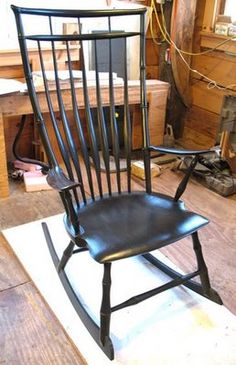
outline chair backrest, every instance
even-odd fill
[[[111,195],[115,192],[131,192],[132,122],[131,108],[129,102],[129,68],[133,66],[129,62],[131,38],[136,40],[139,75],[140,111],[142,124],[143,146],[148,145],[149,141],[147,122],[147,106],[145,80],[145,8],[132,9],[84,10],[29,9],[12,6],[16,20],[19,41],[26,81],[37,125],[50,167],[54,168],[62,165],[70,179],[81,183],[76,194],[77,205],[82,200],[85,204],[88,195],[94,200],[96,195],[102,198],[105,192]],[[122,42],[122,55],[120,59],[123,71],[123,79],[116,77],[114,64],[117,60],[114,57],[117,38]],[[28,49],[33,46],[38,52],[40,69],[32,73]],[[67,54],[66,68],[62,73],[56,51],[61,47],[65,47]],[[70,34],[62,34],[62,24],[67,22],[76,24],[78,31],[73,30]],[[80,60],[80,70],[74,70],[73,65],[73,56],[71,52],[77,46]],[[104,45],[104,39],[106,44],[107,72],[100,72],[102,61],[98,57],[104,58],[104,52],[100,50]],[[138,29],[134,31],[122,29],[129,25],[133,16],[138,20]],[[94,71],[88,71],[88,55],[92,51],[93,55]],[[49,73],[47,67],[48,63],[44,59],[44,52],[45,46],[50,54],[51,60]],[[127,177],[124,184],[121,178],[122,173],[121,156],[126,169]],[[88,31],[86,24],[96,27],[99,22],[101,31]],[[122,121],[117,118],[117,105],[122,105]],[[32,23],[36,31],[32,34]],[[45,112],[47,112],[47,121],[45,121]]]

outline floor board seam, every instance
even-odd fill
[[[21,286],[29,283],[33,283],[32,280],[27,280],[29,281],[26,281],[22,283],[12,286],[8,287],[9,288],[0,289],[0,293],[4,292],[8,290],[14,289]]]

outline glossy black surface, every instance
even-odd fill
[[[172,198],[162,195],[142,193],[123,194],[118,196],[107,197],[99,201],[94,202],[81,209],[79,215],[80,219],[80,223],[84,231],[82,235],[86,242],[90,252],[94,259],[102,263],[108,262],[148,252],[162,247],[180,239],[187,235],[191,234],[199,228],[207,224],[208,220],[201,216],[185,210],[183,202],[175,202]]]
[[[59,192],[65,211],[64,224],[69,236],[62,257],[58,258],[47,226],[43,224],[46,240],[54,263],[68,296],[81,319],[97,343],[110,359],[114,359],[114,351],[110,336],[111,313],[115,311],[140,302],[166,290],[182,284],[209,299],[221,304],[221,300],[216,292],[211,288],[206,265],[202,254],[200,242],[198,238],[198,230],[208,223],[207,219],[186,209],[180,198],[185,190],[189,179],[200,155],[209,151],[186,151],[150,145],[148,122],[148,109],[145,77],[146,73],[145,58],[145,9],[74,10],[33,9],[19,8],[12,6],[16,19],[19,41],[26,81],[35,119],[50,168],[48,175],[48,183]],[[112,262],[137,255],[142,255],[155,266],[170,276],[172,280],[161,286],[139,294],[113,307],[110,298]],[[76,294],[64,269],[72,255],[76,255],[88,249],[92,258],[103,265],[104,271],[102,283],[102,299],[100,311],[100,326],[95,323],[81,299]],[[139,73],[140,109],[142,136],[142,150],[140,154],[144,160],[145,172],[145,184],[142,192],[133,191],[131,169],[133,156],[132,143],[132,116],[129,100],[129,74],[132,67],[130,63],[130,42],[132,38],[136,39],[137,55],[139,59]],[[158,194],[153,191],[150,171],[150,154],[151,150],[159,152],[193,156],[193,160],[174,197]],[[156,259],[150,252],[178,241],[187,236],[191,236],[197,263],[197,270],[182,275]],[[42,86],[47,106],[47,122],[42,112],[33,78],[28,50],[28,41],[38,50],[42,79]],[[112,77],[115,72],[114,47],[113,40],[117,38],[123,43],[122,65],[124,77],[120,85],[122,100],[116,101],[116,80]],[[107,94],[109,102],[104,106],[103,81],[98,71],[100,42],[105,39],[108,45]],[[60,64],[56,52],[57,45],[63,42],[66,48],[68,77],[66,91],[71,102],[70,113],[64,97],[65,85],[60,78]],[[83,108],[78,101],[78,81],[73,78],[74,67],[70,44],[71,40],[78,42],[78,51],[82,76],[80,83],[83,95]],[[61,34],[54,30],[55,19],[69,17],[81,30],[79,34]],[[25,17],[32,16],[40,22],[44,20],[48,25],[48,31],[43,34],[26,34],[24,26]],[[94,61],[93,100],[91,100],[91,81],[88,77],[86,61],[86,49],[94,49]],[[104,18],[103,32],[83,32],[83,24],[87,17],[90,22],[96,18]],[[139,27],[133,31],[116,31],[117,25],[113,26],[113,19],[118,18],[119,30],[121,24],[128,24],[132,15],[139,18]],[[42,49],[46,46],[51,49],[51,66],[54,77],[53,88],[47,78],[47,66]],[[123,105],[123,120],[118,124],[116,108]],[[121,158],[126,165],[126,174],[122,173]],[[200,277],[200,284],[192,280],[196,276]],[[86,278],[80,277],[78,270],[78,282]],[[85,280],[97,280],[92,277]],[[58,107],[55,111],[55,100]]]

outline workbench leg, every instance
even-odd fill
[[[150,140],[151,145],[157,146],[158,145],[163,145],[165,125],[166,108],[169,90],[168,86],[159,90],[151,91],[147,91],[148,113],[148,120]],[[140,109],[136,108],[133,115],[132,130],[133,128],[132,135],[132,147],[135,149],[141,148],[143,143],[142,138],[142,131]]]
[[[159,90],[148,93],[148,120],[150,139],[150,143],[155,146],[163,144],[165,125],[166,103],[167,103],[168,89],[164,90]]]

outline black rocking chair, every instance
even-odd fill
[[[42,224],[49,249],[60,278],[71,301],[81,319],[96,342],[110,359],[114,359],[114,351],[110,336],[110,318],[114,311],[140,302],[154,295],[179,285],[184,285],[201,295],[217,303],[222,304],[220,297],[211,287],[198,236],[198,230],[208,224],[208,220],[202,216],[187,210],[180,199],[200,155],[210,151],[187,151],[150,145],[145,75],[145,8],[132,9],[80,10],[31,9],[12,6],[16,20],[19,41],[26,81],[35,119],[48,162],[48,183],[59,193],[65,209],[64,223],[70,241],[60,259],[56,252],[47,225]],[[131,298],[113,307],[110,302],[111,276],[111,262],[140,255],[172,278],[168,283]],[[75,293],[64,268],[72,256],[87,251],[99,264],[103,264],[102,299],[99,325],[91,318],[82,301]],[[192,162],[173,198],[153,191],[151,182],[150,159],[152,151],[163,153],[192,156]],[[133,154],[132,145],[132,117],[129,96],[130,87],[129,72],[133,66],[129,59],[129,46],[135,37],[139,67],[140,112],[142,124],[142,147],[139,158],[143,158],[146,178],[144,188],[132,179],[131,170]],[[197,270],[187,274],[180,274],[158,260],[150,252],[176,242],[187,236],[191,236],[197,262]],[[122,79],[116,78],[114,66],[114,54],[117,38],[122,44],[122,59],[123,75]],[[40,71],[36,75],[32,74],[28,46],[33,46],[38,49]],[[66,77],[62,80],[57,50],[63,44],[67,52]],[[42,24],[42,34],[33,34],[26,32],[27,15]],[[57,30],[67,20],[78,24],[79,31],[73,34],[63,34]],[[107,73],[101,73],[100,51],[105,39],[107,49]],[[51,50],[51,72],[49,78],[43,50],[45,46]],[[73,69],[73,58],[71,53],[77,46],[80,59],[80,71]],[[127,30],[117,31],[122,25],[130,24],[131,17],[135,17],[138,28],[134,31]],[[83,31],[86,24],[91,24],[91,18],[93,23],[102,22],[102,31]],[[92,48],[94,53],[94,70],[92,74],[88,70],[88,51]],[[116,107],[121,105],[123,109],[122,134],[119,128]],[[125,173],[121,168],[121,157],[125,162]],[[191,279],[200,276],[200,283]],[[113,163],[111,168],[111,155]]]

